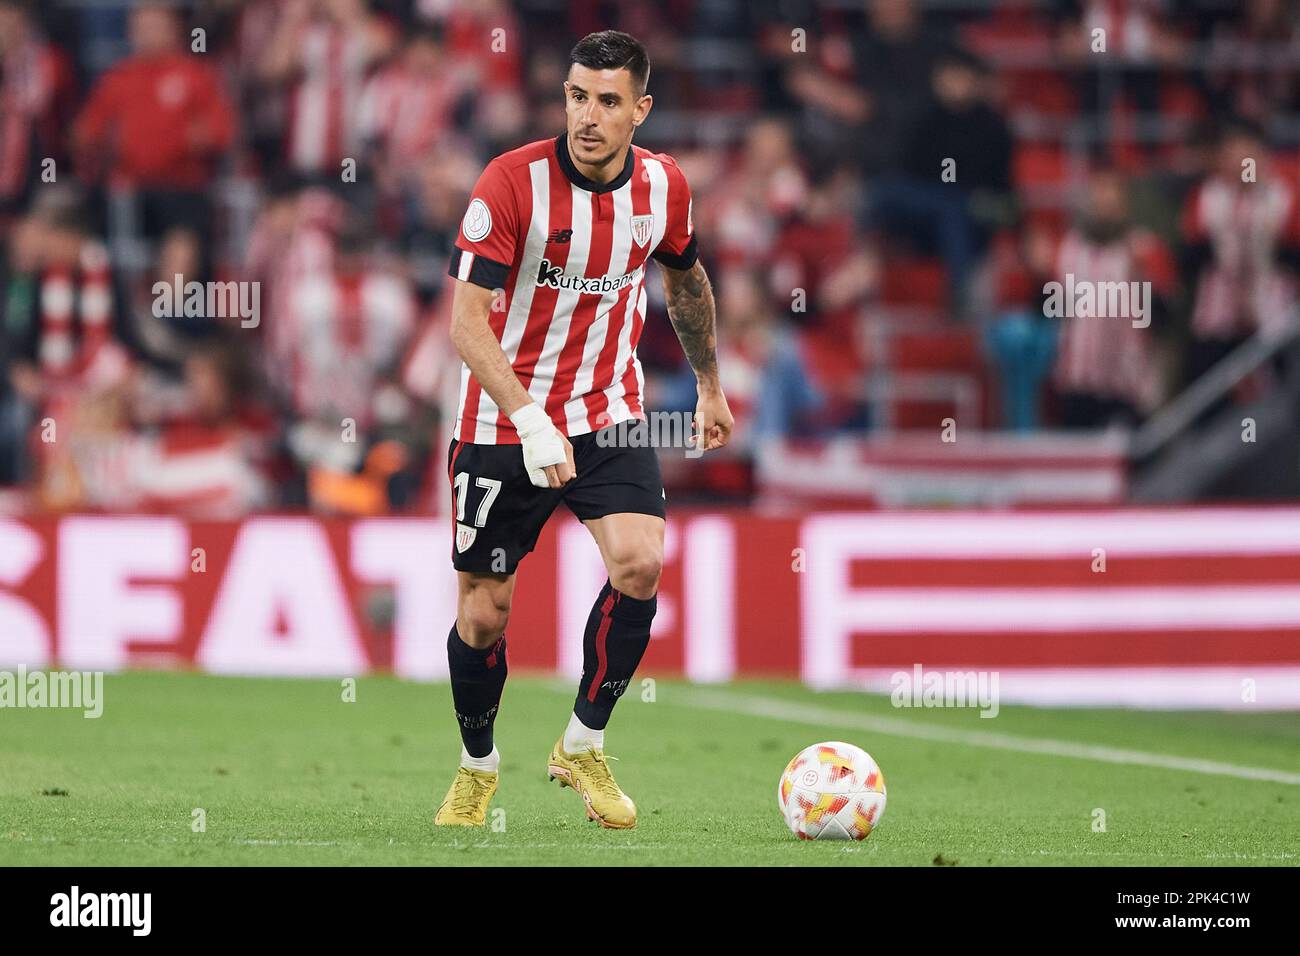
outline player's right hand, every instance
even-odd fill
[[[510,418],[520,437],[525,468],[533,485],[542,488],[559,488],[573,478],[576,473],[571,445],[538,404],[530,403],[510,414]]]
[[[576,476],[576,468],[571,444],[567,438],[556,430],[565,451],[565,461],[553,466],[549,466],[544,469],[544,474],[549,487],[554,488],[561,487]]]

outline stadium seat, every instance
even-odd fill
[[[929,258],[901,258],[890,258],[883,272],[882,295],[884,303],[891,305],[918,305],[941,309],[947,304],[948,286],[947,272],[941,260]]]

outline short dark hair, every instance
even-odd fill
[[[445,38],[444,28],[439,24],[431,21],[421,23],[421,24],[408,32],[408,43],[426,43],[439,46],[443,45]]]
[[[648,55],[643,45],[635,37],[620,31],[606,30],[588,34],[573,47],[570,54],[570,63],[596,70],[614,69],[627,69],[631,75],[634,87],[640,94],[644,94],[648,81],[650,66]]]
[[[1233,139],[1240,138],[1248,139],[1265,144],[1269,142],[1267,132],[1261,124],[1247,117],[1236,114],[1228,114],[1219,119],[1217,131],[1217,140],[1221,144]]]
[[[956,68],[967,70],[981,77],[990,77],[992,73],[987,63],[976,54],[960,46],[950,46],[941,53],[937,60],[937,69]]]

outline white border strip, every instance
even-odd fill
[[[801,525],[802,538],[829,531],[861,538],[861,557],[918,557],[1026,558],[1047,555],[1091,558],[1093,549],[1104,548],[1113,560],[1116,554],[1179,555],[1227,555],[1300,554],[1300,509],[1200,509],[1145,512],[1116,511],[1040,513],[957,513],[877,514],[820,512],[809,516]]]
[[[812,725],[825,728],[844,728],[876,734],[1063,758],[1176,770],[1201,774],[1300,786],[1300,774],[1273,769],[1238,765],[1148,752],[1082,744],[1046,738],[1028,738],[1006,734],[947,728],[900,718],[872,717],[752,695],[731,694],[716,690],[687,690],[674,694],[673,699],[698,709]]]
[[[999,703],[1049,707],[1123,707],[1146,710],[1207,710],[1257,712],[1261,711],[1300,710],[1300,666],[1261,666],[1246,664],[1235,667],[1217,666],[1173,667],[997,668]],[[854,683],[845,686],[874,693],[889,694],[894,688],[891,678],[897,670],[875,668],[858,671]],[[972,672],[989,668],[934,667],[926,666],[925,671]]]

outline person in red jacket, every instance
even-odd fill
[[[217,161],[233,140],[235,118],[214,71],[198,57],[190,55],[183,46],[180,20],[170,8],[150,3],[133,9],[130,22],[131,56],[100,77],[75,127],[74,136],[82,161],[93,167],[107,161],[109,189],[134,191],[140,198],[143,232],[154,238],[178,225],[205,231],[211,218],[205,192],[213,176]]]

